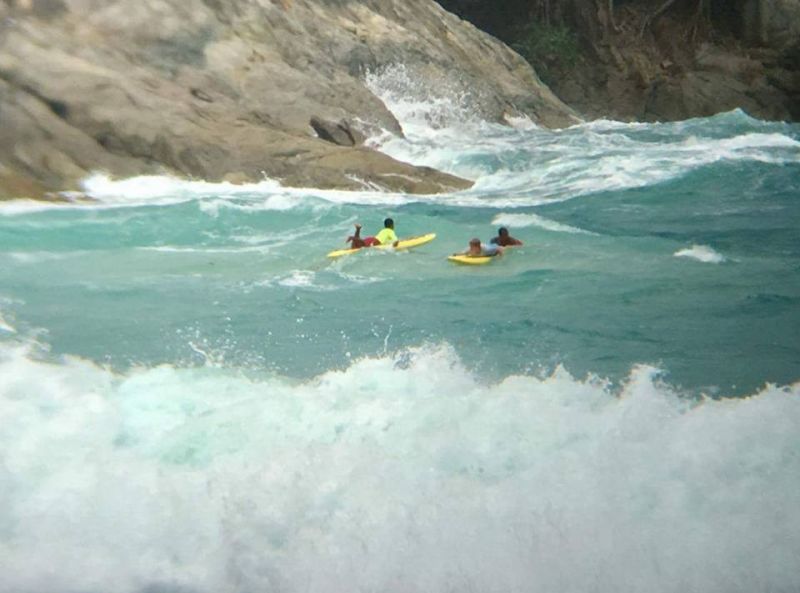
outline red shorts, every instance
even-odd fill
[[[370,236],[365,238],[364,241],[365,246],[369,247],[380,244],[380,242],[376,240],[374,236]]]

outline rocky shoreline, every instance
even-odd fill
[[[549,89],[525,60],[500,41],[429,0],[372,0],[342,3],[299,0],[197,0],[169,3],[152,0],[0,0],[0,198],[63,199],[60,192],[80,190],[80,182],[95,171],[118,177],[152,174],[241,183],[273,178],[288,186],[345,189],[375,188],[412,193],[439,193],[471,187],[471,182],[440,171],[400,162],[365,145],[366,139],[384,131],[402,136],[402,126],[366,83],[366,74],[402,64],[421,98],[450,89],[469,96],[471,108],[485,120],[501,122],[524,116],[543,126],[560,127],[581,121],[579,115],[627,120],[683,119],[741,107],[756,117],[797,120],[800,116],[800,72],[790,50],[725,48],[715,44],[681,44],[681,22],[666,16],[653,25],[649,43],[639,33],[643,14],[626,5],[611,18],[599,8],[585,17],[583,36],[590,46],[578,67],[558,74]]]
[[[162,174],[215,181],[250,182],[270,177],[288,186],[346,189],[380,188],[411,193],[434,193],[470,187],[471,182],[442,172],[402,163],[363,145],[364,139],[380,130],[403,134],[397,119],[364,83],[364,73],[400,63],[424,86],[449,84],[468,89],[481,116],[498,122],[509,116],[526,116],[544,125],[559,126],[578,121],[576,113],[555,97],[523,59],[500,42],[444,10],[432,0],[381,0],[353,3],[326,3],[310,0],[188,0],[178,3],[124,0],[2,0],[0,12],[0,195],[43,198],[79,188],[79,181],[96,170],[121,178],[141,174]]]
[[[758,119],[800,122],[800,0],[565,0],[556,2],[545,0],[439,0],[448,8],[526,54],[558,97],[589,119],[605,118],[626,121],[677,121],[739,109]]]
[[[792,15],[787,14],[784,28],[778,28],[762,40],[748,40],[716,30],[709,30],[710,24],[698,25],[693,22],[693,16],[667,13],[654,22],[642,33],[648,22],[648,11],[628,5],[616,11],[613,27],[598,27],[594,37],[590,37],[591,48],[576,67],[559,73],[551,86],[558,96],[589,118],[603,117],[627,121],[675,121],[741,109],[753,117],[773,121],[800,121],[800,38],[787,30],[800,27],[800,2],[795,2]]]

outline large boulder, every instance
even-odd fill
[[[526,115],[545,125],[558,126],[576,121],[575,114],[550,93],[526,62],[503,44],[448,13],[431,0],[380,0],[357,2],[327,2],[320,0],[184,0],[175,3],[156,0],[0,0],[0,164],[51,190],[71,189],[92,170],[103,170],[122,177],[142,173],[164,173],[214,180],[257,180],[266,175],[287,183],[336,188],[380,187],[411,192],[437,192],[468,187],[470,182],[439,172],[404,164],[362,146],[363,139],[383,130],[402,135],[399,122],[364,81],[368,72],[401,63],[432,88],[446,85],[469,90],[473,110],[483,118],[499,121],[509,115]],[[343,134],[327,137],[319,122]]]
[[[763,45],[779,50],[785,50],[800,39],[800,0],[739,0],[741,20],[739,26],[742,37],[749,43]]]
[[[729,53],[717,47],[705,44],[696,51],[693,69],[677,77],[659,79],[650,87],[644,116],[649,119],[669,120],[682,119],[690,116],[706,116],[739,108],[754,116],[772,120],[792,120],[798,117],[796,98],[800,89],[797,73],[782,67],[778,62],[778,54],[774,52],[770,60],[767,51],[762,51],[759,60]]]

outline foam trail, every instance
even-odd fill
[[[19,216],[38,212],[54,210],[66,210],[75,208],[75,204],[67,202],[46,201],[26,199],[14,199],[10,200],[0,200],[0,216]]]
[[[689,248],[685,248],[675,252],[673,255],[676,257],[681,257],[693,259],[705,263],[710,263],[717,264],[725,262],[726,258],[709,246],[705,245],[694,245]]]
[[[266,180],[252,184],[235,184],[224,182],[189,181],[167,176],[141,176],[120,180],[114,180],[104,174],[95,174],[83,181],[83,189],[87,194],[108,204],[126,200],[133,197],[143,200],[151,199],[161,203],[168,195],[178,199],[190,196],[211,197],[222,195],[234,195],[247,192],[258,191],[262,192],[280,190],[280,184],[273,180]]]
[[[239,184],[184,181],[168,177],[158,176],[136,177],[124,180],[113,180],[101,175],[96,175],[85,182],[86,193],[98,200],[101,207],[116,206],[136,206],[144,204],[164,205],[193,200],[202,200],[201,209],[213,216],[222,207],[246,212],[269,211],[283,211],[325,204],[361,204],[400,205],[413,202],[417,199],[402,194],[371,189],[360,191],[326,190],[311,188],[287,188],[272,180],[267,180],[257,183]]]
[[[365,84],[373,93],[380,97],[402,124],[406,131],[413,129],[413,133],[422,134],[439,129],[446,129],[459,122],[478,121],[476,105],[476,98],[465,84],[455,78],[448,80],[437,80],[435,84],[431,84],[426,77],[417,75],[401,63],[375,71],[368,72],[365,78]],[[520,126],[524,125],[520,119]]]
[[[335,290],[335,286],[317,283],[316,278],[317,274],[313,271],[309,270],[293,270],[286,276],[276,281],[279,285],[292,288],[303,288],[322,291]]]
[[[711,593],[789,591],[800,589],[795,550],[800,549],[800,439],[800,384],[781,389],[770,385],[748,398],[692,403],[658,381],[654,368],[637,367],[618,396],[599,380],[578,380],[561,370],[548,377],[512,376],[488,386],[467,371],[449,347],[413,349],[394,357],[367,358],[302,383],[275,376],[251,376],[213,365],[187,370],[164,365],[119,375],[74,357],[50,364],[35,360],[24,347],[0,347],[0,552],[4,592],[101,591],[109,593],[157,591],[364,591],[529,590],[674,593],[690,590]],[[47,557],[47,571],[30,558]]]
[[[533,213],[521,214],[501,213],[492,220],[492,225],[500,225],[515,228],[536,227],[555,232],[563,232],[577,234],[595,234],[588,231],[545,218]]]
[[[341,204],[398,206],[421,202],[463,207],[521,208],[568,200],[579,196],[651,186],[685,176],[692,171],[718,163],[756,162],[775,165],[800,164],[800,142],[779,128],[749,120],[749,129],[760,125],[763,130],[745,129],[723,138],[708,121],[691,124],[623,124],[616,122],[596,122],[556,131],[521,125],[516,128],[487,123],[470,116],[470,94],[459,95],[459,101],[432,101],[420,98],[409,108],[409,99],[396,91],[382,91],[379,82],[394,89],[386,77],[373,79],[374,90],[400,118],[406,130],[406,139],[387,135],[370,140],[373,146],[400,160],[434,167],[476,181],[471,190],[430,196],[413,196],[381,190],[365,183],[362,191],[321,190],[310,188],[285,188],[273,180],[241,185],[187,181],[167,177],[147,176],[115,181],[98,173],[85,181],[84,190],[96,202],[82,203],[81,208],[110,208],[147,205],[164,205],[197,200],[207,214],[214,216],[223,208],[248,212],[327,208]],[[17,215],[48,209],[76,208],[74,204],[15,201],[0,204],[1,215]]]
[[[7,322],[0,313],[0,332],[4,332],[14,334],[12,333],[16,333],[16,329]]]
[[[595,193],[650,186],[681,177],[690,172],[721,161],[736,162],[748,161],[782,165],[800,163],[800,143],[786,126],[763,124],[738,111],[708,119],[670,124],[621,123],[604,120],[576,125],[564,130],[547,130],[525,125],[507,127],[482,121],[477,117],[479,100],[456,84],[446,84],[432,90],[401,66],[382,70],[367,77],[367,85],[388,106],[403,126],[405,139],[385,134],[371,140],[373,145],[399,160],[433,167],[476,181],[473,191],[485,198],[497,196],[496,207],[530,206]],[[470,191],[458,196],[458,205],[469,206]]]

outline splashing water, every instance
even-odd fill
[[[710,247],[705,245],[694,245],[690,248],[688,248],[677,251],[674,255],[677,257],[684,257],[693,259],[705,263],[721,263],[725,261],[725,257],[714,250]]]
[[[281,378],[212,368],[184,369],[165,366],[118,375],[75,358],[53,367],[6,350],[0,367],[2,403],[4,590],[101,590],[105,591],[298,589],[328,591],[375,590],[393,586],[405,591],[444,590],[469,586],[484,590],[572,589],[684,591],[748,591],[797,588],[796,551],[800,542],[798,503],[800,389],[766,388],[749,399],[687,402],[658,381],[651,368],[635,368],[618,397],[597,380],[578,381],[562,370],[544,378],[514,376],[488,386],[468,372],[449,347],[409,351],[398,357],[367,358],[299,384]],[[49,558],[47,571],[29,560],[42,554]]]
[[[800,542],[800,372],[800,248],[796,239],[800,213],[800,127],[760,122],[738,112],[672,124],[589,123],[563,130],[488,124],[469,114],[470,96],[423,98],[395,71],[371,78],[372,88],[400,118],[406,138],[375,137],[371,143],[396,157],[475,179],[470,191],[431,196],[286,188],[271,180],[240,186],[148,177],[116,181],[97,174],[85,183],[96,202],[72,206],[17,202],[0,204],[0,592],[409,591],[796,591]],[[371,235],[391,215],[401,237],[436,231],[436,241],[410,252],[364,252],[334,261],[326,259],[360,221]],[[474,235],[488,241],[501,224],[526,243],[489,266],[461,268],[445,261]]]

